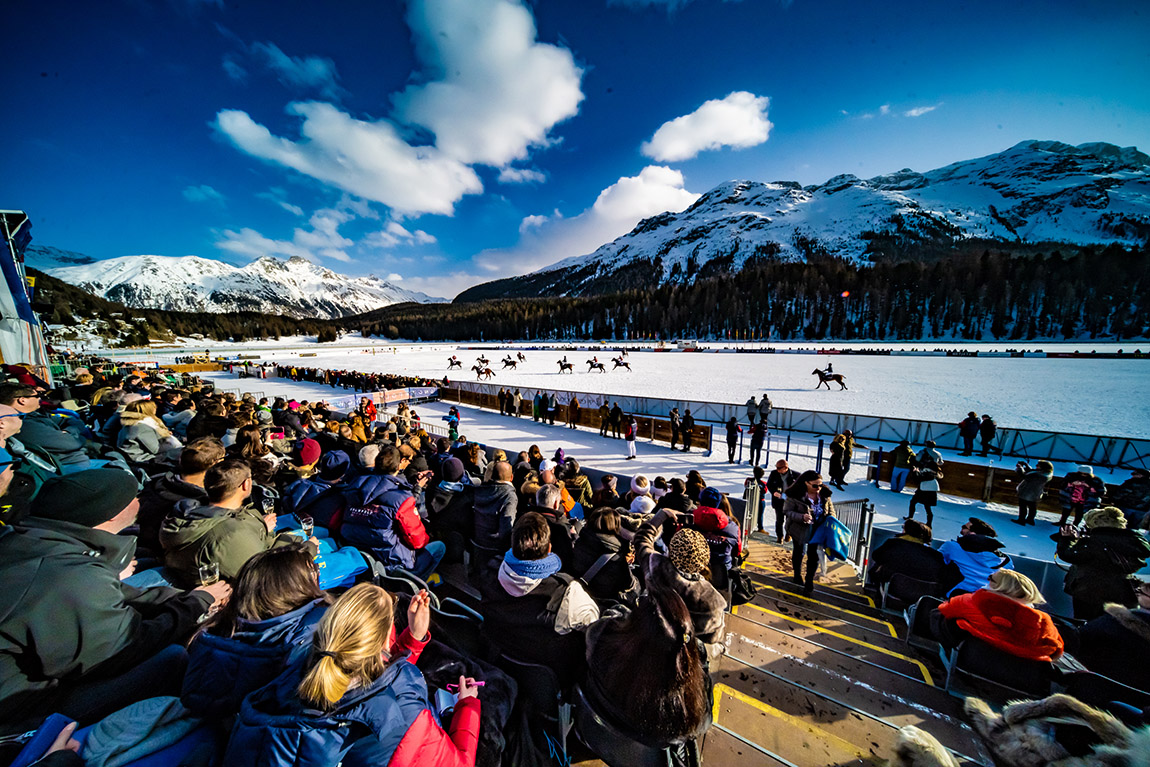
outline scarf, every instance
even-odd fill
[[[510,549],[504,556],[504,562],[511,571],[526,578],[541,580],[559,571],[561,567],[561,562],[557,554],[551,553],[539,560],[519,560]]]

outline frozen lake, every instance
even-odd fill
[[[516,370],[501,370],[499,351],[484,351],[497,375],[489,382],[501,385],[741,403],[766,391],[778,407],[957,422],[969,411],[991,414],[1000,426],[1150,439],[1150,400],[1144,392],[1150,381],[1150,359],[970,358],[966,357],[632,352],[628,358],[634,372],[621,369],[602,374],[585,372],[592,352],[526,351],[527,361]],[[456,344],[369,344],[326,346],[286,341],[282,344],[230,344],[213,349],[225,354],[260,352],[266,360],[317,367],[475,380],[469,370],[479,353]],[[813,369],[830,363],[846,377],[847,391],[817,389]],[[1113,351],[1118,345],[1081,343],[1057,349]],[[574,374],[559,374],[556,361],[565,354],[576,365]],[[465,364],[464,372],[447,373],[447,358],[454,354]],[[168,361],[184,351],[146,355],[132,353],[133,360],[145,357]],[[1022,344],[951,345],[961,348],[1022,348]],[[596,353],[610,371],[612,351],[607,346]],[[925,347],[921,342],[888,348]],[[1053,351],[1054,344],[1029,345]]]

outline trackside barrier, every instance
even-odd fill
[[[865,575],[868,564],[874,517],[874,505],[867,498],[862,499],[834,502],[836,517],[851,529],[852,535],[850,554],[848,560],[865,580]]]
[[[1118,466],[1150,468],[1150,439],[1054,432],[1000,427],[993,446],[1000,454],[1032,460],[1043,459],[1108,467]],[[961,449],[963,445],[956,423],[781,408],[774,408],[769,415],[766,423],[772,432],[797,432],[818,435],[837,434],[850,428],[858,441],[870,440],[893,443],[905,439],[916,446],[933,439],[942,449]],[[576,394],[583,408],[597,408],[601,402],[618,403],[625,412],[664,418],[672,407],[678,407],[682,414],[688,408],[698,423],[724,424],[733,416],[738,422],[746,418],[746,405],[570,391],[520,388],[521,395],[529,402],[536,391],[548,393],[554,391],[563,401]],[[502,385],[470,381],[451,381],[451,387],[494,397]]]

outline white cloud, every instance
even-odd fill
[[[664,123],[641,148],[642,154],[661,162],[673,162],[691,159],[702,151],[719,149],[725,146],[741,149],[758,145],[766,142],[773,124],[766,118],[770,100],[745,91],[736,91],[720,100],[709,100],[693,112]]]
[[[222,61],[222,67],[229,78],[238,83],[246,83],[248,78],[248,72],[236,58],[231,54],[226,54]]]
[[[225,202],[225,197],[219,192],[209,185],[201,185],[197,186],[189,186],[183,189],[182,193],[185,199],[191,202],[212,202],[222,204]]]
[[[301,217],[305,214],[300,206],[292,204],[286,200],[286,191],[281,187],[273,187],[265,192],[256,193],[257,198],[268,200],[294,215]]]
[[[910,109],[904,112],[904,116],[913,118],[921,116],[937,109],[941,105],[931,105],[929,106],[921,106]]]
[[[533,271],[568,257],[584,255],[628,232],[642,219],[668,211],[682,211],[701,196],[685,189],[682,172],[663,166],[647,166],[636,176],[621,178],[600,192],[593,204],[577,216],[564,217],[557,211],[551,215],[534,215],[525,217],[519,227],[521,237],[518,244],[510,248],[484,251],[474,256],[466,268],[446,275],[409,278],[405,286],[433,294],[451,297],[466,288],[484,281]]]
[[[362,240],[364,245],[375,248],[391,248],[401,245],[429,245],[438,242],[435,237],[422,230],[410,231],[395,221],[390,221],[383,230],[371,233]]]
[[[401,282],[404,280],[403,276],[397,273],[393,272],[388,274],[385,280],[389,282]]]
[[[416,54],[429,82],[413,85],[394,97],[397,121],[424,127],[435,135],[437,148],[449,156],[464,163],[502,167],[527,156],[529,147],[547,145],[549,129],[576,114],[583,97],[580,85],[582,73],[569,50],[536,41],[536,30],[531,11],[518,0],[420,0],[409,5],[407,20],[415,39]]]
[[[334,63],[329,59],[317,56],[296,57],[286,54],[276,44],[269,42],[256,42],[249,47],[253,57],[271,70],[284,85],[292,89],[318,93],[326,98],[338,99],[342,91],[337,82],[338,76]]]
[[[241,151],[270,163],[293,169],[356,197],[388,206],[394,215],[450,214],[463,195],[481,193],[484,186],[471,166],[480,164],[503,168],[528,156],[530,148],[549,145],[549,129],[579,112],[582,72],[567,49],[538,41],[532,12],[519,0],[411,0],[407,14],[421,71],[412,74],[415,83],[393,97],[393,113],[389,119],[358,119],[326,102],[292,102],[286,111],[302,118],[299,140],[275,135],[242,110],[220,110],[212,127]],[[335,67],[326,58],[291,58],[269,42],[250,46],[286,82],[325,91],[333,98],[337,89]],[[500,177],[505,183],[543,180],[538,170],[510,169]],[[433,134],[435,143],[414,145],[408,141],[416,126]],[[235,37],[221,27],[224,37]]]
[[[471,168],[445,155],[434,147],[413,147],[403,140],[393,124],[385,120],[368,122],[356,119],[328,104],[317,102],[289,104],[288,113],[302,116],[301,139],[296,141],[275,136],[240,110],[223,110],[217,116],[215,126],[225,138],[242,151],[269,162],[287,167],[359,197],[379,202],[402,214],[438,213],[451,216],[455,204],[463,195],[482,192],[482,183]]]
[[[349,212],[332,209],[322,209],[314,213],[309,222],[311,229],[295,228],[292,240],[273,240],[250,228],[244,228],[239,231],[224,230],[216,243],[217,248],[237,255],[254,259],[266,256],[299,256],[309,260],[330,259],[348,263],[353,260],[346,251],[356,243],[337,232],[340,226],[353,218]]]
[[[510,184],[525,183],[540,183],[546,180],[546,176],[542,172],[532,169],[523,169],[507,167],[501,170],[498,179],[500,183]]]
[[[880,106],[879,110],[879,114],[883,116],[890,114],[890,104],[885,104]]]

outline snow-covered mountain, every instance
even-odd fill
[[[916,243],[951,244],[974,238],[1006,242],[1147,245],[1150,241],[1150,157],[1134,148],[1094,142],[1075,147],[1055,141],[1025,141],[1003,152],[921,173],[908,169],[865,180],[849,174],[837,176],[820,185],[804,187],[794,182],[730,181],[715,187],[683,212],[662,214],[641,221],[632,231],[584,256],[568,258],[532,274],[475,286],[456,300],[510,296],[596,293],[668,280],[689,280],[717,269],[738,270],[752,257],[795,261],[826,253],[863,263],[912,249]]]
[[[286,260],[264,257],[242,267],[194,256],[174,257],[136,255],[97,261],[88,264],[44,269],[52,276],[101,296],[133,307],[198,312],[251,311],[300,317],[329,318],[353,315],[400,302],[441,302],[445,300],[406,290],[373,276],[354,278],[339,274],[299,257]]]

